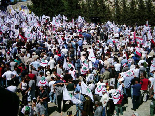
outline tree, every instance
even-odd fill
[[[64,4],[65,12],[64,10],[64,15],[66,15],[69,19],[73,18],[77,18],[80,14],[82,14],[80,11],[80,7],[79,0],[63,0]]]
[[[122,22],[121,19],[121,12],[118,0],[115,0],[115,8],[114,21],[119,24]]]
[[[146,17],[149,22],[149,24],[154,25],[155,25],[154,20],[155,14],[154,10],[155,10],[153,5],[152,4],[152,0],[147,0],[146,3]]]
[[[106,15],[107,8],[105,4],[105,0],[98,0],[99,5],[98,6],[98,11],[99,11],[98,15],[101,19],[101,22],[105,22],[107,18],[107,13]]]
[[[31,0],[33,4],[30,6],[29,5],[30,10],[34,12],[36,15],[41,16],[44,14],[52,17],[53,16],[60,14],[64,12],[64,5],[62,1],[63,0]]]
[[[91,16],[94,17],[98,17],[98,10],[99,12],[98,7],[98,1],[96,0],[92,0],[91,12]]]
[[[129,22],[128,17],[129,16],[128,12],[129,14],[128,9],[126,2],[126,0],[122,0],[122,12],[121,19],[122,23],[128,24],[129,23],[128,20]]]
[[[131,0],[130,4],[129,5],[129,14],[128,12],[129,20],[129,25],[133,26],[137,21],[137,16],[135,15],[137,15],[136,11],[137,13],[136,4],[135,0]]]
[[[138,4],[137,17],[137,21],[138,25],[144,25],[146,20],[147,20],[145,16],[146,16],[146,8],[143,0],[138,0]]]

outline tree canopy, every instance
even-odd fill
[[[110,4],[108,0],[31,0],[33,4],[34,5],[29,6],[30,10],[34,12],[36,15],[41,16],[44,14],[49,16],[52,17],[59,14],[67,16],[70,21],[72,18],[76,18],[80,15],[83,17],[85,17],[86,21],[90,22],[90,17],[99,17],[101,21],[101,22],[105,22],[109,20],[117,23],[119,24],[136,25],[134,24],[140,25],[145,24],[146,20],[150,21],[149,22],[149,24],[154,25],[154,20],[153,20],[155,16],[155,8],[152,3],[152,0],[145,0],[147,1],[139,0],[131,0],[130,2],[126,2],[129,0],[114,0],[113,5],[111,2]]]

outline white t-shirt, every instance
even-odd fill
[[[134,73],[136,77],[139,77],[139,69],[134,69]]]
[[[15,74],[11,71],[6,71],[2,76],[2,77],[6,77],[7,80],[11,80],[13,75]]]
[[[151,77],[150,76],[149,80],[151,83],[150,89],[153,85],[155,80],[155,78]]]
[[[54,59],[53,59],[49,61],[48,65],[50,65],[50,66],[51,71],[54,67],[54,63],[55,63]]]
[[[68,50],[68,49],[62,49],[61,51],[66,57]]]
[[[49,86],[51,90],[52,93],[54,91],[53,86],[53,84],[57,81],[51,81],[49,82]]]
[[[26,90],[27,88],[27,83],[21,82],[22,86],[22,90]]]
[[[17,87],[15,86],[8,86],[7,89],[8,90],[15,93],[17,91]]]
[[[115,69],[115,71],[120,71],[121,66],[122,65],[118,63],[114,65]]]

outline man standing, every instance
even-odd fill
[[[148,86],[150,83],[149,79],[145,78],[144,72],[145,73],[144,71],[142,74],[141,72],[141,78],[140,76],[141,80],[140,82],[141,86],[142,93],[143,99],[143,101],[146,101],[147,99],[147,95],[148,91],[146,90],[148,90]]]
[[[80,93],[81,92],[77,90],[76,93],[76,95],[74,95],[75,98],[81,101],[81,104],[76,104],[76,109],[77,111],[76,116],[81,116],[81,110],[83,110],[83,103],[85,100],[84,96]]]
[[[43,99],[41,100],[43,100],[43,104],[45,108],[45,116],[48,116],[48,94],[46,90],[45,90],[43,86],[40,86],[39,94],[38,99],[39,100]]]
[[[26,95],[28,93],[30,97],[31,96],[31,100],[35,97],[35,80],[30,79],[30,77],[27,76],[26,79],[29,82],[29,87],[28,90],[25,92]],[[29,92],[29,93],[28,92]]]
[[[141,84],[138,83],[138,79],[135,79],[135,85],[132,86],[133,90],[133,99],[132,100],[133,104],[133,108],[130,108],[135,111],[136,111],[137,108],[138,110],[139,104],[139,100],[141,87]]]
[[[55,66],[55,61],[52,56],[51,58],[50,56],[50,62],[49,60],[48,65],[50,65],[50,69],[52,70]]]
[[[11,70],[10,72],[10,68],[8,67],[7,67],[7,71],[2,75],[3,79],[5,76],[6,80],[6,87],[11,85],[11,81],[13,77],[14,79],[14,74]]]
[[[63,81],[59,79],[61,78],[59,77],[57,77],[57,81],[55,82],[53,86],[54,86],[56,94],[57,101],[58,107],[58,112],[61,113],[61,105],[63,97]]]
[[[53,87],[53,86],[56,81],[55,82],[54,77],[51,77],[51,81],[49,83],[50,93],[49,94],[50,102],[55,103],[55,93]]]
[[[100,102],[102,102],[103,109],[102,112],[102,116],[106,116],[106,107],[109,100],[109,96],[106,92],[106,89],[107,88],[103,89],[102,94],[103,94],[101,99]]]
[[[94,113],[94,116],[102,116],[102,107],[99,102],[96,101],[95,105],[96,107],[96,109]]]

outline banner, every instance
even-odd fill
[[[66,87],[66,86],[65,84],[63,91],[63,100],[70,100],[74,103],[72,104],[81,104],[82,102],[78,99],[76,99],[73,95],[69,93]]]
[[[94,101],[93,96],[91,91],[86,84],[82,81],[81,84],[81,90],[82,94],[88,95],[92,100],[93,101]]]
[[[106,89],[105,87],[105,83],[102,84],[101,82],[101,84],[97,86],[95,90],[95,94],[99,94],[97,95],[102,96],[102,91]]]

